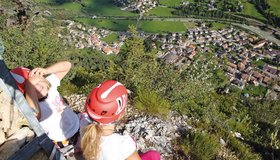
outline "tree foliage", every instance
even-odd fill
[[[71,78],[71,83],[80,88],[78,92],[79,93],[89,93],[93,87],[94,87],[109,77],[107,73],[106,73],[109,67],[110,63],[103,53],[98,52],[90,50],[85,50],[83,51],[75,49],[76,50],[71,50],[69,54],[69,58],[74,66],[70,72],[69,78],[70,76]]]
[[[56,35],[56,31],[51,28],[51,26],[45,26],[45,27],[33,29],[31,28],[23,31],[19,28],[13,27],[7,28],[2,32],[2,36],[4,43],[6,49],[3,55],[5,62],[9,68],[13,68],[19,66],[39,66],[44,67],[53,63],[64,57],[62,47],[64,46],[60,46],[59,40]]]

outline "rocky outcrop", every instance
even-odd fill
[[[13,135],[7,138],[5,142],[0,148],[0,153],[1,157],[0,159],[2,160],[7,159],[17,151],[25,144],[31,140],[32,140],[34,136],[34,132],[29,129],[31,128],[25,127],[18,129]]]
[[[140,113],[131,108],[127,116],[126,122],[118,126],[118,131],[122,134],[128,134],[135,138],[138,145],[139,150],[143,152],[147,151],[151,149],[159,151],[161,153],[162,159],[186,159],[178,154],[177,147],[173,142],[179,137],[183,134],[186,134],[188,130],[192,128],[191,126],[188,126],[186,122],[187,118],[186,116],[182,116],[175,112],[170,112],[167,119],[163,119],[145,114],[146,113]]]
[[[10,96],[8,96],[0,87],[0,160],[3,160],[14,154],[17,150],[27,142],[31,140],[34,136],[34,132],[29,129],[31,128],[27,127],[23,127],[25,120],[22,115],[15,106]]]

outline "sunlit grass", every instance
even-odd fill
[[[267,0],[268,5],[269,4],[270,8],[271,9],[267,10],[277,15],[278,16],[280,16],[280,1],[278,0]]]
[[[65,4],[57,5],[56,4],[56,8],[69,10],[73,12],[81,12],[82,10],[82,6],[78,3],[63,3]]]
[[[114,5],[111,1],[112,0],[94,0],[88,1],[90,0],[85,0],[82,2],[85,2],[86,6],[85,11],[89,14],[93,14],[103,16],[137,16],[137,14],[135,13],[130,12],[122,10],[118,7]]]
[[[35,2],[42,3],[50,3],[54,1],[52,0],[34,0]]]
[[[103,19],[99,19],[81,18],[77,18],[74,20],[76,20],[83,23],[87,25],[91,25],[96,27],[98,28],[102,28],[115,31],[124,31],[128,30],[128,26],[131,25],[136,25],[136,21],[130,20],[115,20]]]
[[[228,25],[226,24],[216,22],[212,22],[212,27],[209,29],[213,30],[217,30],[228,27]]]
[[[181,2],[181,0],[160,0],[159,3],[163,5],[172,7],[179,6]]]
[[[129,17],[134,16],[138,16],[136,15],[138,14],[127,11],[121,10],[122,9],[114,5],[111,1],[112,0],[81,0],[81,2],[66,2],[61,4],[57,4],[56,5],[55,0],[35,0],[35,2],[39,3],[43,3],[50,4],[51,7],[58,9],[63,9],[73,12],[82,14],[82,12],[85,12],[89,14],[90,15],[109,16],[125,16]]]
[[[171,12],[176,10],[174,9],[173,9],[165,7],[158,7],[156,8],[155,8],[149,11],[148,14],[150,16],[157,16],[162,17],[160,16],[165,17],[170,17],[174,16]]]
[[[118,34],[114,32],[115,33],[112,33],[106,37],[102,39],[104,41],[108,43],[109,44],[114,43],[112,42],[117,42],[118,40]]]
[[[141,21],[140,29],[146,32],[155,33],[172,32],[182,32],[186,31],[186,26],[185,28],[184,23],[175,21]]]
[[[244,8],[242,12],[241,13],[245,15],[248,15],[254,17],[258,19],[265,20],[265,17],[260,13],[258,11],[255,7],[254,4],[250,3],[246,1],[242,1],[242,3],[244,6]]]
[[[187,29],[191,29],[196,27],[196,23],[192,22],[185,22],[184,25],[186,28]]]

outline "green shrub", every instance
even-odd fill
[[[249,117],[249,115],[244,116],[241,118],[237,117],[239,116],[237,114],[235,119],[228,119],[228,122],[227,123],[230,129],[230,130],[234,130],[240,132],[245,136],[250,136],[252,134],[252,130],[250,125],[251,125],[252,121],[251,123],[251,117]],[[242,115],[241,111],[239,114],[240,115]]]
[[[207,160],[214,159],[218,153],[220,149],[220,145],[217,138],[214,136],[210,135],[207,133],[201,133],[195,132],[197,133],[191,133],[189,136],[189,137],[182,138],[179,143],[185,154],[187,154],[191,155],[191,159],[200,160]]]
[[[259,155],[255,153],[252,152],[249,146],[246,145],[242,143],[237,139],[233,137],[229,137],[228,139],[228,143],[230,148],[237,153],[237,157],[238,156],[240,160],[257,160],[261,159]]]
[[[169,102],[158,94],[157,92],[147,89],[142,88],[137,90],[137,94],[135,99],[134,100],[134,106],[139,109],[139,110],[144,111],[152,115],[164,117],[166,117],[168,113],[170,106]]]
[[[68,81],[64,81],[64,79],[61,83],[61,87],[58,88],[60,93],[62,94],[60,95],[68,96],[72,94],[77,94],[79,92],[79,88],[73,84]]]
[[[75,76],[71,81],[71,83],[78,87],[79,89],[78,93],[88,94],[92,89],[92,88],[96,86],[105,80],[105,74],[101,71],[91,72],[88,70],[82,67],[76,67],[74,73],[75,71]]]

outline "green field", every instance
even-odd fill
[[[140,26],[140,30],[142,30],[146,32],[153,33],[162,32],[160,33],[167,32],[184,32],[187,30],[186,29],[195,27],[195,24],[190,22],[191,23],[186,23],[170,21],[141,21]],[[84,24],[94,26],[98,28],[102,28],[115,31],[124,31],[128,30],[128,25],[132,25],[136,26],[136,19],[135,21],[131,20],[116,20],[100,19],[80,18],[76,18],[75,20]],[[108,37],[108,42],[112,41],[109,39],[114,39],[114,35],[111,36],[113,37]]]
[[[280,1],[278,0],[267,0],[267,4],[268,3],[270,7],[269,11],[277,15],[278,16],[280,16]]]
[[[166,17],[170,17],[175,16],[170,12],[175,11],[175,9],[164,7],[157,7],[153,9],[148,12],[148,15],[151,16]]]
[[[118,40],[118,34],[114,32],[115,33],[112,33],[106,37],[101,40],[104,41],[108,43],[109,44],[114,43],[112,42],[117,42]]]
[[[266,20],[264,16],[260,13],[258,11],[255,7],[254,4],[248,2],[243,0],[242,3],[244,7],[243,11],[241,12],[242,14],[251,16],[257,18],[257,19]]]
[[[186,27],[183,22],[169,21],[142,21],[141,20],[140,29],[146,32],[152,33],[175,32],[185,32],[187,28]]]
[[[108,16],[125,16],[129,17],[133,16],[137,16],[137,14],[131,12],[120,10],[122,9],[118,7],[113,4],[112,4],[111,0],[81,0],[81,2],[80,3],[76,2],[69,2],[61,4],[54,4],[54,0],[35,0],[35,2],[42,3],[46,3],[50,5],[56,9],[65,9],[65,10],[77,13],[87,12],[89,15]],[[82,6],[83,4],[83,8]]]
[[[75,16],[78,16],[83,15],[83,9],[84,9],[80,3],[70,2],[59,4],[54,3],[54,0],[35,0],[35,2],[44,4],[50,6],[50,12],[57,17],[66,18],[70,18],[70,19]]]
[[[91,14],[103,16],[137,16],[137,14],[131,12],[120,10],[122,9],[114,5],[111,1],[112,0],[84,0],[82,1],[86,4],[85,11],[89,14]]]
[[[168,6],[172,7],[179,6],[182,0],[159,0],[159,3],[162,5]]]
[[[87,25],[91,25],[96,27],[98,28],[102,28],[115,31],[124,31],[128,30],[128,26],[131,25],[137,26],[136,25],[136,19],[135,21],[131,20],[117,20],[99,19],[81,18],[76,18],[75,20],[82,23]]]
[[[54,1],[52,0],[34,0],[35,2],[42,3],[50,3]]]
[[[256,66],[259,67],[263,67],[265,64],[266,63],[262,60],[259,60],[251,62]]]
[[[188,29],[191,29],[197,27],[196,24],[197,23],[191,22],[184,22],[184,26]]]
[[[226,24],[216,22],[212,22],[212,28],[211,26],[210,30],[217,30],[228,27],[228,25]]]
[[[63,9],[64,9],[74,12],[81,12],[82,10],[82,6],[80,4],[74,3],[63,3],[65,4],[58,5],[54,8]]]

